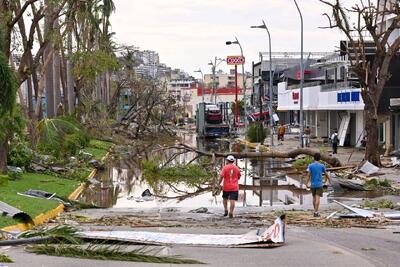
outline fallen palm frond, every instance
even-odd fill
[[[0,262],[3,263],[10,263],[14,262],[10,257],[4,254],[0,253]]]
[[[74,245],[35,245],[26,247],[26,251],[33,253],[44,255],[70,257],[77,258],[101,260],[109,260],[124,261],[153,263],[180,264],[203,264],[203,263],[195,260],[182,258],[178,256],[162,256],[148,255],[146,250],[142,248],[130,250],[124,249],[125,247],[117,245],[94,245],[92,244],[87,247],[83,247]]]
[[[80,238],[75,235],[78,230],[76,228],[71,226],[64,225],[62,226],[57,226],[49,229],[33,230],[24,232],[19,235],[18,238],[23,238],[44,237],[48,237],[51,242],[63,243],[76,244],[81,244],[82,242],[81,238]]]

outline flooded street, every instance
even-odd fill
[[[214,196],[210,190],[179,201],[176,197],[185,193],[193,193],[194,189],[181,184],[172,188],[165,184],[162,189],[163,194],[158,197],[153,196],[154,190],[142,176],[142,172],[140,164],[141,158],[148,158],[159,157],[165,161],[176,152],[176,156],[171,160],[170,165],[189,163],[195,157],[195,153],[177,153],[176,149],[162,150],[151,148],[139,157],[133,153],[127,153],[111,158],[107,163],[108,168],[95,176],[96,182],[89,186],[81,198],[84,201],[91,202],[100,207],[137,208],[151,208],[182,207],[195,209],[201,207],[222,207],[222,193]],[[266,158],[268,159],[239,159],[236,164],[241,168],[239,199],[236,206],[250,207],[265,206],[298,205],[312,205],[311,191],[305,189],[303,181],[306,177],[286,173],[294,170],[291,165],[283,160]],[[192,146],[201,151],[238,152],[242,151],[246,148],[233,140],[223,139],[198,139],[194,133],[180,132],[183,144]],[[334,199],[341,200],[347,200],[378,197],[384,194],[380,192],[362,191],[346,191],[335,185],[333,191],[324,192],[320,204],[327,204]],[[217,169],[221,169],[224,163],[222,160],[217,160]]]

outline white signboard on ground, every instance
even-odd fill
[[[285,224],[284,219],[277,218],[272,226],[263,232],[258,231],[254,231],[241,235],[223,235],[201,234],[166,233],[159,232],[137,231],[89,231],[81,232],[78,236],[89,239],[113,240],[138,243],[138,244],[161,245],[178,245],[201,246],[232,247],[274,247],[283,245],[285,238]]]

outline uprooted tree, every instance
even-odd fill
[[[360,0],[359,3],[352,6],[345,6],[339,0],[331,1],[319,0],[331,8],[332,12],[331,16],[324,14],[329,20],[329,26],[325,28],[336,28],[345,34],[349,44],[342,52],[346,53],[350,61],[351,67],[351,71],[356,74],[362,87],[361,93],[365,106],[364,111],[365,127],[367,135],[367,140],[365,158],[374,164],[380,166],[380,162],[378,138],[378,106],[385,84],[390,78],[389,68],[393,57],[397,56],[400,45],[400,36],[392,34],[400,29],[400,10],[398,1],[390,0],[377,0],[376,5],[369,0]],[[371,59],[367,55],[367,45],[375,48],[375,54]]]
[[[164,146],[159,149],[153,150],[151,157],[141,161],[141,165],[143,172],[143,177],[148,183],[157,197],[169,199],[176,199],[179,201],[212,191],[214,196],[219,194],[218,177],[217,169],[223,164],[223,159],[228,155],[233,155],[237,158],[250,158],[254,159],[273,158],[294,158],[300,155],[306,155],[313,156],[317,151],[306,148],[301,148],[286,152],[279,152],[275,151],[265,152],[209,152],[200,150],[182,143],[171,146]],[[267,189],[283,189],[298,193],[309,193],[303,188],[295,187],[297,186],[289,184],[287,185],[265,185],[261,186],[247,185],[240,185],[240,189],[251,190],[260,190],[261,187]],[[333,167],[338,167],[342,164],[337,158],[324,155],[321,155],[321,159]],[[178,158],[187,156],[191,159],[184,163]],[[168,191],[175,195],[167,195]],[[158,154],[163,151],[162,156]]]

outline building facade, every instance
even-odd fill
[[[364,104],[361,95],[361,88],[356,77],[352,76],[349,70],[350,62],[344,57],[339,54],[331,53],[328,55],[308,62],[305,66],[304,72],[303,97],[304,125],[310,127],[313,136],[327,140],[334,131],[338,131],[339,137],[339,145],[344,146],[361,146],[361,142],[365,136],[363,110],[364,110]],[[283,71],[278,84],[277,97],[277,106],[276,110],[281,113],[281,120],[286,123],[299,124],[300,103],[299,64]]]

